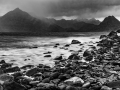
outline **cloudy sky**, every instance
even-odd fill
[[[77,19],[84,18],[93,18],[102,19],[107,16],[112,15],[117,16],[115,17],[120,18],[120,0],[0,0],[0,17],[9,11],[14,9],[18,7],[24,11],[26,11],[32,14],[33,15],[40,17],[53,17],[58,19],[62,18],[69,19],[79,18]]]

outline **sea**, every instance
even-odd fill
[[[9,63],[13,63],[13,66],[17,66],[21,67],[25,65],[34,65],[43,64],[51,66],[51,67],[54,66],[54,58],[57,56],[63,55],[64,58],[67,58],[71,53],[71,51],[79,50],[84,48],[84,50],[87,49],[87,45],[90,44],[95,44],[95,42],[99,41],[100,34],[101,35],[106,35],[109,33],[107,32],[89,32],[85,33],[85,32],[83,33],[74,33],[73,35],[63,36],[0,36],[0,60],[4,60]],[[69,44],[70,44],[72,40],[79,40],[82,44],[83,42],[83,46],[72,45],[68,48],[64,48],[64,45]],[[56,43],[57,44],[59,43],[60,45],[58,47],[54,47]],[[45,57],[45,55],[51,55],[51,57]]]

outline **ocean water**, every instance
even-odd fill
[[[7,62],[13,63],[14,66],[21,66],[19,67],[26,65],[32,65],[45,64],[50,66],[54,66],[54,58],[62,54],[64,58],[66,58],[71,54],[70,50],[76,50],[76,51],[84,48],[84,50],[87,49],[87,45],[92,44],[95,42],[99,41],[99,36],[102,34],[107,34],[107,32],[100,32],[98,33],[92,32],[88,33],[77,33],[76,35],[67,37],[52,37],[48,36],[44,37],[34,36],[0,36],[0,60],[5,60]],[[70,44],[73,39],[78,40],[85,45],[81,46],[77,45],[71,45],[69,48],[65,49],[62,47],[66,44]],[[51,55],[51,57],[43,57],[45,56],[44,52],[53,52],[49,55]],[[59,45],[60,46],[56,48],[53,46],[57,43],[61,44]],[[45,54],[48,55],[50,54]]]

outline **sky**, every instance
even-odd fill
[[[0,0],[0,17],[9,11],[14,10],[12,9],[18,8],[22,9],[24,11],[28,12],[33,15],[39,17],[46,17],[60,19],[64,18],[65,19],[73,19],[78,18],[76,19],[92,18],[96,18],[100,20],[103,20],[103,18],[109,16],[109,15],[113,15],[119,19],[120,21],[120,0]]]

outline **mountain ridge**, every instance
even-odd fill
[[[89,19],[91,20],[86,19],[86,22],[78,20],[69,20],[61,19],[63,20],[47,19],[48,18],[40,19],[36,18],[32,16],[28,13],[18,8],[15,9],[5,14],[4,16],[0,17],[0,32],[23,32],[36,33],[53,32],[88,32],[97,31],[95,32],[105,31],[116,30],[120,28],[120,21],[113,16],[109,16],[107,17],[101,22],[99,24],[87,23],[89,21],[94,21],[97,19]]]

